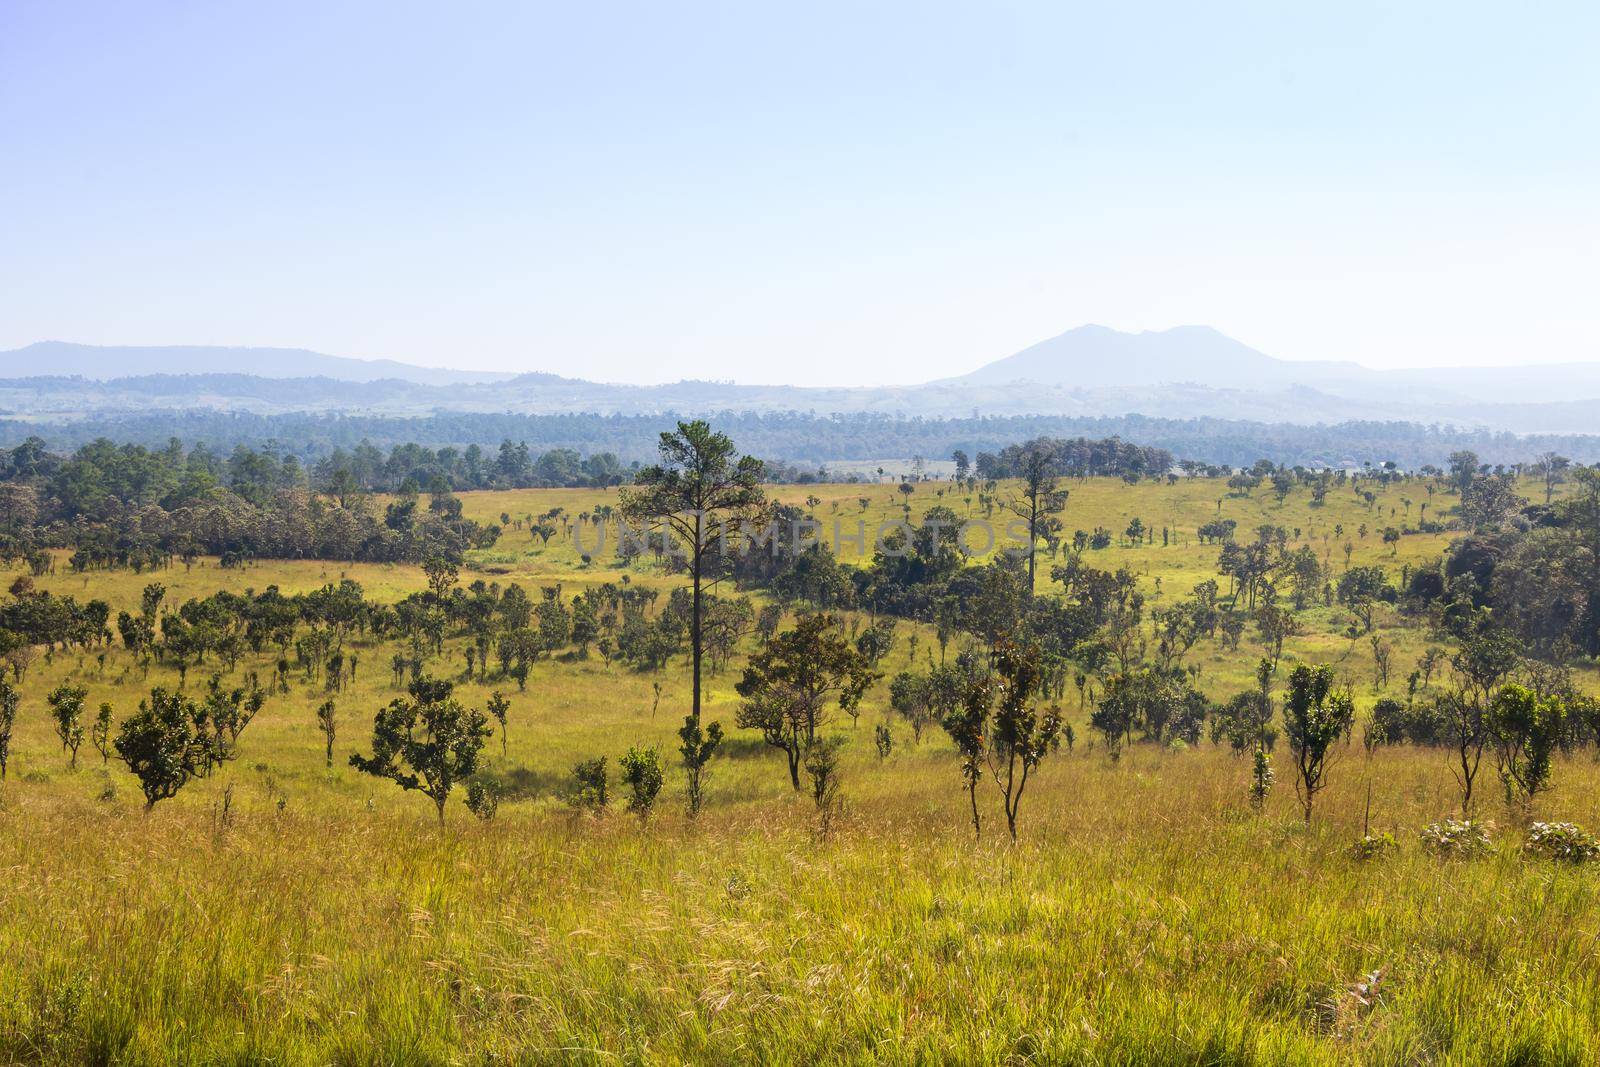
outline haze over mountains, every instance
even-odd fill
[[[1275,359],[1206,326],[1182,326],[1163,331],[1127,333],[1094,324],[1082,326],[985,365],[954,381],[996,383],[1020,380],[1088,388],[1106,388],[1184,383],[1237,387],[1307,383],[1340,376],[1353,377],[1373,373],[1353,363],[1295,362]]]
[[[350,359],[297,349],[210,347],[101,347],[50,341],[0,354],[0,409],[14,417],[61,420],[92,413],[197,408],[265,414],[294,411],[405,415],[441,412],[482,412],[642,414],[747,411],[871,412],[908,417],[1039,414],[1197,416],[1313,424],[1364,418],[1446,423],[1520,432],[1591,433],[1600,425],[1600,363],[1378,371],[1355,363],[1278,360],[1203,325],[1131,334],[1088,324],[956,377],[905,387],[809,388],[692,381],[655,386],[597,383],[540,373],[518,374],[421,367],[395,361]]]
[[[0,352],[0,379],[44,375],[76,376],[100,381],[152,375],[244,374],[273,379],[323,377],[354,383],[393,379],[431,385],[505,380],[515,374],[422,367],[387,359],[371,360],[332,356],[303,349],[262,347],[186,346],[97,346],[58,341],[41,341],[12,351]]]

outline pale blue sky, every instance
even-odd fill
[[[1600,6],[1588,3],[1166,4],[561,3],[82,3],[0,0],[0,349],[46,338],[102,343],[213,343],[302,346],[336,354],[639,381],[700,377],[813,384],[914,381],[954,374],[1086,321],[1134,330],[1204,322],[1283,358],[1353,358],[1376,366],[1600,359]]]

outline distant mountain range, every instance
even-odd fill
[[[1394,400],[1396,390],[1418,390],[1409,400],[1447,404],[1569,401],[1600,398],[1600,362],[1489,367],[1455,367],[1379,370],[1348,361],[1292,361],[1271,357],[1207,326],[1182,326],[1163,331],[1128,333],[1088,324],[1036,344],[949,382],[989,384],[1022,381],[1087,389],[1189,385],[1257,391],[1306,386],[1344,396]]]
[[[499,381],[516,376],[508,373],[469,371],[422,367],[387,359],[369,360],[332,356],[302,349],[208,346],[97,346],[58,341],[42,341],[11,351],[0,352],[0,379],[45,375],[76,376],[101,381],[151,375],[206,375],[232,373],[274,379],[323,377],[352,383],[392,379],[428,385]]]
[[[459,371],[330,356],[304,350],[214,347],[100,347],[47,341],[0,354],[0,415],[23,420],[58,421],[111,412],[193,409],[257,413],[348,412],[369,415],[418,415],[445,412],[642,414],[748,412],[874,413],[896,417],[1011,415],[1205,417],[1310,424],[1370,418],[1474,426],[1517,432],[1595,433],[1600,430],[1600,363],[1378,371],[1352,362],[1301,362],[1273,358],[1203,325],[1134,334],[1091,325],[1072,330],[955,378],[901,387],[829,388],[745,385],[687,380],[657,387],[598,383],[552,375]]]

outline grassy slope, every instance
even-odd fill
[[[682,664],[669,666],[655,715],[651,677],[589,662],[542,662],[513,706],[509,751],[490,763],[515,791],[493,824],[477,824],[456,801],[441,833],[426,802],[342,766],[391,692],[386,648],[364,648],[355,690],[341,697],[340,767],[324,770],[309,686],[273,701],[247,732],[240,761],[142,818],[134,780],[87,749],[68,771],[43,708],[43,692],[69,676],[126,712],[146,684],[119,650],[105,666],[64,655],[29,672],[0,829],[0,1061],[70,1060],[348,1062],[524,1059],[813,1060],[821,1058],[1313,1061],[1593,1062],[1600,1053],[1597,876],[1521,859],[1509,845],[1491,861],[1440,864],[1416,850],[1414,828],[1453,809],[1456,787],[1439,753],[1345,752],[1311,832],[1300,829],[1286,768],[1264,816],[1242,805],[1247,767],[1221,751],[1137,752],[1114,766],[1086,742],[1046,763],[1025,804],[1021,847],[971,843],[954,760],[942,736],[877,763],[867,739],[887,695],[875,689],[847,752],[846,817],[832,841],[816,841],[809,806],[790,795],[779,757],[738,736],[715,765],[711,808],[696,826],[679,816],[676,776],[657,822],[644,830],[620,812],[598,821],[572,816],[557,797],[573,761],[640,741],[670,747],[688,692]],[[1134,487],[1094,482],[1073,485],[1066,527],[1122,529],[1131,515],[1182,530],[1181,544],[1095,553],[1096,566],[1134,566],[1167,601],[1212,574],[1216,550],[1193,543],[1192,528],[1218,513],[1216,482]],[[1393,557],[1376,534],[1403,496],[1429,498],[1418,484],[1391,489],[1372,509],[1341,492],[1314,512],[1303,496],[1222,500],[1222,516],[1295,528],[1342,567],[1334,523],[1351,530],[1355,561],[1396,567],[1436,556],[1444,538],[1406,537]],[[422,585],[416,569],[271,562],[238,573],[206,565],[156,576],[177,600],[225,585],[306,589],[347,574],[384,598]],[[474,563],[500,581],[567,585],[618,577],[554,540],[546,550],[514,531]],[[1314,610],[1292,656],[1341,663],[1365,703],[1373,699],[1367,643],[1345,641],[1338,609]],[[1600,772],[1587,756],[1562,761],[1540,812],[1597,826]],[[586,511],[609,494],[531,491],[465,497],[474,517]],[[816,514],[879,521],[890,513],[891,486],[780,489],[786,499],[822,498]],[[1205,643],[1190,656],[1217,695],[1244,687],[1256,653],[1249,637],[1236,655]],[[129,607],[148,576],[60,574],[43,586]],[[1346,857],[1371,787],[1373,824],[1403,838],[1399,857],[1363,866]],[[1398,691],[1427,635],[1384,616]],[[1381,1003],[1364,1009],[1347,986],[1384,967]],[[709,714],[732,720],[731,672],[712,680]],[[964,503],[921,486],[912,507]],[[903,624],[888,669],[906,664],[910,628]]]

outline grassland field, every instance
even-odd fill
[[[886,762],[873,752],[872,727],[887,716],[887,685],[873,687],[857,725],[842,716],[830,728],[846,736],[843,817],[824,839],[809,799],[792,794],[780,754],[732,727],[738,662],[709,679],[706,714],[731,729],[699,820],[686,819],[674,760],[660,814],[645,826],[619,810],[599,818],[577,813],[562,799],[574,762],[647,743],[673,754],[690,687],[685,656],[655,676],[591,658],[541,659],[526,683],[462,681],[457,692],[478,707],[496,687],[512,698],[506,750],[491,741],[487,765],[508,790],[494,821],[478,822],[456,798],[441,830],[426,799],[347,767],[348,754],[369,749],[373,714],[394,696],[386,646],[359,641],[356,682],[340,697],[335,767],[326,769],[314,710],[326,694],[296,677],[292,693],[273,697],[242,738],[239,759],[144,815],[136,781],[86,746],[70,770],[43,702],[49,688],[72,679],[125,715],[152,684],[178,684],[160,665],[145,676],[126,651],[42,658],[28,671],[0,813],[0,1063],[611,1063],[615,1062],[1546,1063],[1600,1063],[1600,873],[1524,857],[1511,814],[1490,808],[1501,847],[1486,860],[1442,861],[1416,847],[1417,829],[1456,810],[1460,794],[1441,751],[1343,747],[1312,826],[1302,826],[1286,767],[1262,814],[1246,803],[1249,764],[1208,743],[1183,751],[1137,746],[1116,763],[1094,741],[1072,691],[1064,704],[1078,743],[1046,759],[1024,803],[1020,843],[972,839],[953,748],[938,730],[913,747],[906,728]],[[1199,543],[1195,528],[1216,517],[1284,527],[1330,562],[1400,569],[1437,559],[1451,535],[1410,534],[1387,546],[1379,531],[1441,514],[1453,499],[1414,480],[1379,489],[1372,504],[1339,487],[1316,509],[1306,494],[1233,496],[1215,479],[1140,485],[1100,479],[1071,483],[1064,527],[1121,532],[1135,515],[1156,530],[1156,544],[1088,553],[1097,568],[1130,567],[1157,608],[1216,575],[1217,547]],[[348,576],[376,599],[395,599],[426,584],[418,567],[273,560],[225,570],[211,559],[153,574],[69,572],[64,562],[39,587],[132,609],[148,581],[164,583],[169,606],[225,588],[306,591]],[[566,533],[542,544],[513,525],[494,548],[472,553],[460,577],[575,591],[623,573],[604,558],[585,563]],[[1376,699],[1369,642],[1346,639],[1343,608],[1312,607],[1285,659],[1337,665],[1365,709]],[[895,484],[773,487],[823,520],[876,524],[904,515]],[[462,495],[469,518],[579,515],[616,500],[613,491],[531,490]],[[1582,754],[1561,759],[1536,815],[1600,828],[1600,765]],[[1190,655],[1201,688],[1219,698],[1248,688],[1259,649],[1249,631],[1236,652],[1205,640]],[[1420,622],[1383,608],[1377,626],[1394,648],[1393,696],[1432,637]],[[902,622],[883,670],[891,674],[937,651],[931,629]],[[981,515],[950,483],[928,482],[910,495],[913,518],[934,504]],[[1364,864],[1349,853],[1370,811],[1371,827],[1400,839],[1398,853]],[[676,582],[646,556],[628,570],[629,580],[664,587]],[[432,669],[455,677],[465,667],[457,639]],[[992,823],[1000,809],[991,789],[980,794]],[[1600,691],[1594,668],[1582,667],[1580,685]]]

